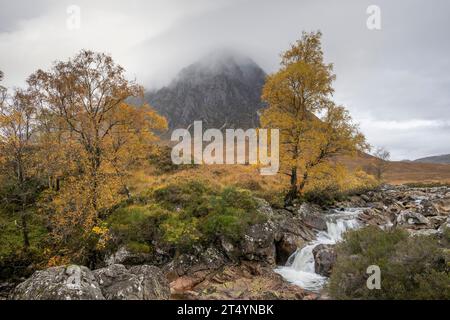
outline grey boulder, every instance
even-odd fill
[[[43,270],[37,271],[29,278],[17,286],[14,291],[11,298],[14,300],[105,300],[99,285],[92,272],[84,266],[70,265],[66,267],[64,266],[53,267]]]
[[[104,268],[96,270],[93,272],[101,288],[104,297],[108,300],[167,300],[170,296],[170,289],[168,281],[160,269],[154,266],[144,265],[132,267],[128,269],[123,265],[119,264],[115,264]]]

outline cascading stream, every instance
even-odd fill
[[[320,244],[334,244],[342,240],[342,235],[349,230],[358,228],[360,224],[356,219],[362,209],[347,209],[346,211],[340,212],[333,211],[325,216],[327,227],[327,231],[321,231],[317,234],[317,238],[304,247],[296,251],[288,260],[286,266],[278,267],[275,271],[284,277],[286,280],[307,290],[316,292],[320,291],[327,281],[328,278],[315,273],[313,249]]]

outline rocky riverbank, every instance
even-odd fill
[[[304,290],[288,282],[274,270],[277,266],[284,265],[292,254],[315,239],[319,232],[327,231],[327,224],[323,214],[329,213],[330,209],[306,203],[286,209],[274,209],[261,199],[259,209],[267,219],[250,227],[240,241],[233,243],[223,239],[206,247],[193,248],[191,253],[178,255],[169,261],[163,248],[158,248],[155,255],[134,254],[123,248],[105,260],[105,267],[92,271],[84,267],[71,266],[51,268],[37,272],[30,278],[16,287],[9,296],[13,299],[170,299],[318,299],[321,295]],[[450,188],[422,188],[386,187],[382,189],[351,197],[347,200],[337,204],[332,208],[334,212],[344,211],[348,208],[363,208],[357,218],[362,225],[376,225],[384,228],[397,227],[406,229],[410,234],[439,235],[446,226],[450,228]],[[322,245],[314,248],[315,272],[324,276],[330,276],[336,258],[332,245]],[[73,284],[74,275],[78,277]]]

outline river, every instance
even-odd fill
[[[283,276],[286,280],[307,290],[314,292],[319,292],[327,282],[328,278],[315,273],[314,268],[314,262],[313,249],[320,244],[335,244],[341,240],[344,233],[349,230],[358,228],[362,225],[357,221],[357,217],[363,209],[359,208],[353,208],[342,211],[332,210],[325,215],[327,227],[327,231],[322,231],[318,232],[315,240],[294,252],[288,260],[286,266],[281,266],[275,269],[276,272]]]

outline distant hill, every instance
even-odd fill
[[[254,61],[247,57],[228,51],[217,51],[208,55],[199,61],[181,70],[177,77],[167,87],[154,91],[146,92],[145,100],[161,114],[168,119],[170,129],[181,128],[186,128],[196,120],[202,120],[205,128],[255,128],[259,125],[258,112],[263,106],[260,97],[266,74]]]
[[[385,178],[388,183],[396,184],[411,183],[434,183],[438,182],[445,183],[450,183],[450,164],[430,163],[424,163],[412,161],[391,161],[388,165]],[[338,162],[342,163],[352,170],[361,169],[367,170],[369,171],[375,160],[373,156],[361,153],[355,157],[349,157],[347,156],[338,158]]]
[[[414,162],[425,163],[444,164],[450,164],[450,154],[445,155],[435,156],[422,158],[415,160],[414,161]]]

